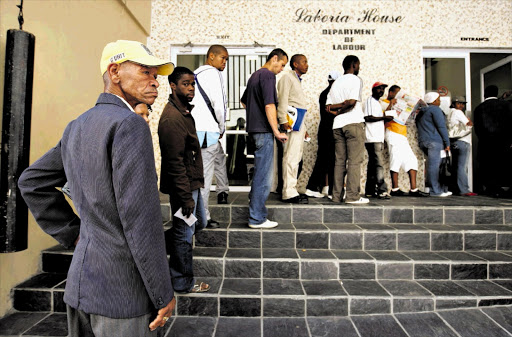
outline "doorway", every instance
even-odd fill
[[[454,96],[465,96],[467,102],[465,115],[472,120],[472,110],[483,101],[483,89],[490,84],[497,84],[500,89],[500,94],[512,88],[512,49],[424,49],[422,53],[424,68],[424,84],[425,92],[432,91],[438,91],[441,96],[441,107],[446,114]],[[468,173],[470,190],[478,190],[479,185],[478,176],[477,146],[478,140],[473,132],[470,159],[468,166]]]
[[[250,187],[254,157],[245,129],[246,113],[240,102],[250,75],[265,64],[267,56],[275,46],[263,46],[258,44],[254,46],[235,46],[223,45],[228,49],[229,57],[225,70],[223,71],[224,87],[227,88],[228,105],[226,121],[226,132],[220,141],[226,153],[226,161],[230,191],[248,192]],[[171,45],[171,61],[178,66],[183,66],[193,70],[204,64],[209,46],[195,46],[188,44],[184,45]],[[216,187],[215,177],[210,190],[214,191]]]

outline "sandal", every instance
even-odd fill
[[[210,290],[210,286],[207,284],[203,282],[199,283],[201,284],[195,284],[193,288],[188,292],[191,293],[199,293],[206,292]]]

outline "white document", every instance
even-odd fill
[[[191,214],[188,218],[184,216],[182,212],[182,208],[180,208],[174,215],[179,218],[185,221],[188,226],[192,226],[197,220],[197,219],[194,214]]]
[[[441,149],[440,156],[442,158],[444,158],[448,156],[449,158],[451,155],[451,151],[446,151],[443,149],[442,151]]]

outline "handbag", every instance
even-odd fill
[[[453,109],[451,109],[450,112],[447,117],[447,124],[448,134],[450,139],[458,139],[466,136],[470,134],[472,130],[472,126],[469,126],[465,124],[460,121],[458,121],[454,123],[452,121]]]
[[[439,181],[441,185],[448,185],[452,176],[452,161],[451,156],[447,155],[447,156],[441,159],[439,174]]]

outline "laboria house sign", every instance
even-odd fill
[[[341,26],[332,26],[321,30],[321,35],[335,35],[344,37],[339,44],[332,44],[333,50],[366,50],[366,44],[355,44],[354,36],[367,35],[375,35],[376,29],[370,29],[361,24],[375,23],[382,24],[400,24],[405,18],[399,15],[391,15],[382,13],[376,8],[363,9],[358,16],[347,15],[342,12],[334,13],[327,13],[321,9],[313,10],[306,8],[297,8],[293,21],[297,23],[302,23],[313,24],[317,23],[332,24],[349,24]]]

